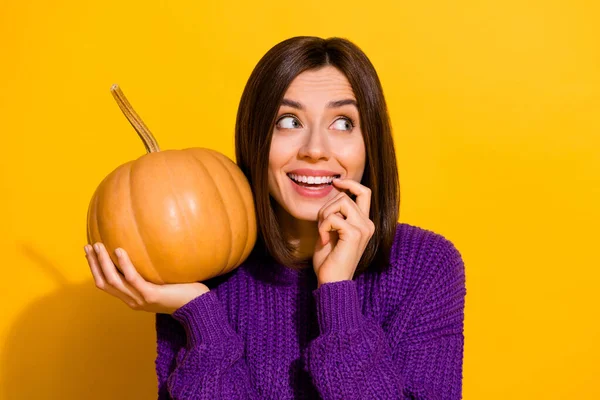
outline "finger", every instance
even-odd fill
[[[322,206],[318,212],[317,219],[319,223],[320,224],[324,218],[323,216],[323,212],[326,208],[327,207],[344,196],[348,196],[346,194],[342,192],[343,193],[338,193],[335,197],[327,202]]]
[[[321,242],[324,247],[329,242],[331,237],[330,234],[332,231],[335,232],[339,229],[341,230],[341,222],[338,221],[344,219],[336,214],[332,214],[327,218],[323,220],[318,228],[318,232],[321,239]]]
[[[139,273],[135,268],[129,257],[128,253],[122,248],[118,248],[114,251],[118,259],[119,265],[125,277],[126,283],[130,284],[140,295],[145,300],[145,293],[153,289],[155,285],[150,282],[146,281]]]
[[[348,197],[349,196],[345,194],[335,202],[326,207],[323,211],[323,218],[325,219],[332,214],[337,214],[344,218],[349,223],[359,230],[364,238],[368,240],[374,233],[374,223],[370,220],[368,216],[361,212],[357,204]]]
[[[95,284],[98,289],[102,290],[111,295],[118,298],[127,304],[131,307],[135,307],[136,303],[134,299],[119,291],[107,283],[102,271],[101,267],[96,254],[92,246],[88,246],[88,252],[86,252],[86,257],[90,266],[90,268],[94,277]]]
[[[338,200],[334,202],[323,208],[322,213],[322,217],[323,219],[327,218],[330,214],[338,213],[352,224],[357,226],[361,224],[364,217],[361,211],[358,206],[346,193],[342,193]]]
[[[319,228],[319,232],[323,245],[327,244],[329,240],[329,232],[336,231],[340,240],[345,240],[350,241],[354,239],[358,242],[360,239],[361,234],[359,230],[342,217],[336,214],[330,214],[323,222]]]
[[[106,286],[107,286],[104,275],[100,267],[99,262],[92,246],[86,244],[86,258],[88,262],[91,272],[93,276],[96,287],[101,290],[105,290]]]
[[[107,284],[117,288],[121,280],[116,268],[105,247],[102,243],[98,242],[93,245],[98,260],[100,265],[101,270]]]
[[[107,284],[128,297],[133,298],[136,302],[143,303],[143,299],[140,293],[134,288],[126,282],[124,280],[122,275],[117,272],[117,268],[112,261],[106,249],[102,243],[99,242],[94,245],[100,264],[101,269],[103,273]]]
[[[338,178],[333,180],[333,184],[337,187],[349,190],[352,194],[356,195],[356,203],[361,211],[366,215],[369,216],[369,213],[371,201],[371,190],[367,187],[363,185],[356,181],[349,179],[340,179]]]

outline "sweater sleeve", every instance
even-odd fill
[[[459,400],[462,395],[462,378],[464,299],[466,292],[463,259],[451,244],[443,257],[431,283],[415,294],[414,315],[407,327],[405,320],[397,313],[385,330],[370,319],[364,317],[361,311],[356,281],[344,281],[325,284],[314,291],[320,335],[310,343],[304,356],[306,368],[311,375],[314,383],[324,400],[385,398],[421,400]]]
[[[170,373],[176,366],[176,358],[178,353],[185,350],[185,331],[179,322],[174,319],[171,315],[157,312],[155,320],[157,343],[157,353],[155,361],[155,366],[158,383],[158,400],[171,400],[167,386],[167,380]]]
[[[157,333],[158,351],[156,365],[159,384],[159,400],[171,399],[175,400],[210,399],[259,399],[252,385],[244,356],[244,347],[243,342],[228,322],[225,311],[214,292],[208,292],[198,297],[177,310],[171,316],[165,314],[157,315]]]

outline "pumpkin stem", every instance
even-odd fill
[[[127,118],[142,140],[146,149],[147,153],[158,152],[160,149],[156,140],[148,128],[132,107],[117,84],[112,84],[111,91],[113,96],[117,102],[120,108]]]

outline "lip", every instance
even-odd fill
[[[334,185],[328,185],[318,189],[312,189],[299,185],[293,180],[288,176],[286,176],[295,191],[299,194],[304,197],[311,198],[321,198],[326,196],[334,189]]]
[[[291,174],[307,176],[334,176],[336,175],[341,176],[341,173],[336,172],[327,170],[319,170],[313,169],[303,168],[301,169],[297,169],[290,171],[289,170],[286,174]]]

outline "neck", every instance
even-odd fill
[[[318,225],[316,221],[299,220],[290,215],[290,214],[279,206],[277,206],[276,213],[283,232],[284,238],[295,248],[295,256],[300,260],[308,260],[312,259],[314,252],[316,243],[319,238],[318,231]]]

